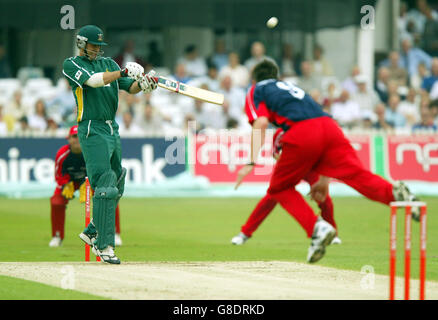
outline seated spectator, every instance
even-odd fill
[[[230,112],[230,108],[231,104],[226,98],[222,107],[222,112],[218,115],[219,122],[215,129],[235,129],[239,132],[245,134],[251,132],[251,125],[249,125],[246,115],[242,112],[234,112],[232,115]]]
[[[59,123],[64,122],[71,122],[73,119],[76,123],[76,118],[72,119],[72,116],[76,107],[76,103],[71,87],[69,83],[64,77],[60,79],[61,82],[59,86],[60,88],[54,97],[46,102],[46,108],[47,112],[53,119]],[[71,127],[72,126],[64,125],[67,127]]]
[[[349,94],[347,90],[343,90],[338,100],[332,104],[331,113],[334,119],[338,122],[340,126],[347,128],[351,128],[358,124],[361,117],[360,112],[360,108],[356,101],[351,100]]]
[[[417,38],[421,36],[424,32],[426,21],[427,20],[426,13],[430,8],[427,2],[427,0],[417,0],[416,2],[416,6],[408,11],[407,15],[407,19],[411,22],[413,23],[413,28],[414,36]],[[433,10],[431,10],[431,15],[435,18],[433,19],[437,19],[438,17],[437,13]]]
[[[313,52],[313,59],[310,64],[314,75],[321,77],[325,76],[329,76],[333,75],[333,69],[331,65],[328,61],[323,55],[323,48],[319,45],[315,45]]]
[[[0,44],[0,79],[3,78],[11,78],[12,76],[12,74],[9,61],[8,62],[8,58],[6,54],[6,50],[4,46]]]
[[[394,128],[401,128],[405,127],[406,123],[406,119],[398,110],[399,105],[400,101],[400,97],[396,94],[391,94],[388,100],[388,108],[386,108],[385,115],[385,120]]]
[[[234,129],[238,129],[239,125],[239,122],[236,120],[232,118],[229,118],[227,122],[226,128],[230,130]]]
[[[204,84],[209,88],[209,90],[216,92],[220,90],[220,86],[217,66],[212,62],[208,60],[207,64],[208,68],[207,75],[205,76],[199,77],[194,80],[193,80],[191,84],[197,87],[199,87]]]
[[[431,75],[423,80],[422,86],[422,90],[423,89],[430,93],[433,86],[438,80],[438,58],[433,58],[431,65]]]
[[[47,126],[46,131],[50,136],[54,136],[54,137],[58,135],[59,133],[59,127],[57,123],[54,119],[50,118],[47,121]]]
[[[237,120],[241,118],[243,111],[245,100],[246,92],[239,87],[232,87],[232,80],[230,76],[225,76],[221,81],[221,87],[220,92],[224,93],[225,100],[227,100],[229,105],[229,110],[228,112],[231,117]]]
[[[389,62],[388,66],[389,72],[389,76],[390,80],[398,81],[397,82],[399,86],[405,86],[407,85],[408,75],[406,70],[399,65],[401,65],[400,60],[399,53],[396,51],[392,51],[389,55]]]
[[[266,51],[264,44],[258,41],[255,42],[251,44],[251,57],[245,61],[244,65],[248,70],[251,73],[254,66],[265,59],[273,60],[273,59],[265,55],[265,51]]]
[[[390,73],[388,68],[383,66],[378,69],[378,73],[375,85],[375,90],[379,96],[380,100],[386,103],[388,98],[388,84],[390,80]]]
[[[360,123],[360,126],[358,126],[362,129],[368,130],[369,129],[373,129],[373,122],[370,117],[366,116],[368,117],[363,118]]]
[[[29,125],[30,128],[34,131],[38,132],[43,132],[46,130],[47,126],[47,117],[45,104],[43,100],[42,99],[38,99],[35,104],[35,110],[34,114],[30,115],[28,119]]]
[[[121,52],[115,57],[113,58],[116,63],[121,67],[119,68],[123,68],[125,67],[127,62],[135,62],[145,67],[146,63],[139,57],[135,55],[135,42],[132,40],[127,40],[124,45]]]
[[[402,42],[402,50],[400,54],[400,59],[402,67],[407,70],[409,76],[413,75],[417,72],[419,63],[424,63],[427,69],[429,69],[431,65],[431,57],[427,53],[420,49],[416,47],[412,47],[412,42],[408,39],[404,39]]]
[[[409,31],[409,30],[413,29],[410,26],[408,27],[409,22],[407,13],[408,9],[407,3],[405,1],[401,1],[400,4],[400,8],[399,15],[397,23],[399,35],[400,40],[401,39],[408,38],[411,40],[413,39],[412,36]]]
[[[413,75],[410,78],[410,86],[417,90],[419,90],[420,89],[422,84],[423,84],[424,79],[430,75],[429,71],[424,64],[425,63],[419,63],[418,65],[417,72]]]
[[[135,123],[133,122],[133,118],[130,112],[125,112],[123,115],[123,120],[119,125],[119,133],[121,137],[138,136],[139,136],[143,135],[143,131],[141,127],[140,127]]]
[[[410,88],[407,95],[405,100],[401,101],[399,105],[398,110],[401,114],[403,114],[406,119],[408,124],[411,125],[419,121],[420,117],[419,108],[419,104],[418,104],[416,91],[414,88]]]
[[[178,59],[178,64],[184,64],[186,72],[189,77],[196,77],[203,76],[207,74],[207,66],[205,60],[199,56],[197,47],[192,44],[186,47],[184,51],[184,56]]]
[[[429,108],[433,118],[434,118],[434,122],[437,126],[438,124],[438,100],[434,100],[430,102]]]
[[[322,104],[323,100],[321,92],[317,89],[313,89],[309,91],[309,94],[312,98],[315,101],[319,104]]]
[[[329,83],[329,84],[327,88],[327,92],[322,102],[323,110],[326,112],[330,113],[331,107],[333,103],[334,102],[338,99],[339,93],[338,95],[338,90],[335,83],[333,82]]]
[[[304,90],[304,91],[308,92],[313,89],[317,89],[320,90],[321,88],[321,83],[320,79],[313,74],[312,68],[310,62],[304,60],[301,64],[301,75],[298,81],[298,86]]]
[[[13,130],[14,124],[16,120],[22,118],[20,117],[26,116],[30,113],[28,109],[24,104],[22,100],[22,91],[18,90],[14,92],[12,100],[5,104],[4,114],[8,119],[8,124],[9,130]]]
[[[178,63],[175,68],[175,73],[171,76],[176,80],[185,83],[189,82],[191,79],[186,70],[186,65],[183,63]]]
[[[352,100],[356,102],[359,106],[362,118],[365,118],[367,116],[374,121],[375,117],[373,110],[375,105],[381,102],[376,92],[372,88],[368,88],[367,77],[363,75],[357,75],[355,79],[358,89],[356,93],[352,95]]]
[[[144,134],[148,135],[149,136],[162,135],[164,132],[164,121],[165,121],[162,115],[155,110],[150,104],[146,104],[144,108],[144,113],[141,124]],[[166,120],[171,120],[167,118],[166,118]]]
[[[249,72],[247,68],[240,64],[240,58],[236,52],[231,52],[228,57],[228,64],[220,71],[219,75],[219,79],[221,80],[228,76],[231,78],[233,88],[235,86],[245,89],[248,87],[250,80],[250,76]]]
[[[233,119],[237,121],[235,117],[231,116],[229,112],[230,110],[230,105],[229,101],[225,99],[222,108],[222,113],[219,121],[221,121],[221,123],[217,125],[216,129],[226,129],[230,120]]]
[[[437,126],[434,122],[434,118],[430,109],[428,108],[423,108],[421,111],[421,118],[420,122],[414,125],[413,124],[412,130],[413,132],[423,130],[432,131],[436,132],[437,130]]]
[[[226,106],[219,107],[216,105],[204,102],[200,100],[195,99],[191,99],[192,101],[191,110],[188,111],[186,115],[189,114],[193,116],[197,123],[197,130],[210,129],[223,129],[226,127],[227,117],[223,111],[228,107]],[[209,90],[205,85],[200,88]],[[225,96],[225,101],[227,98]]]
[[[117,118],[118,122],[123,122],[123,115],[128,112],[132,117],[134,122],[138,123],[141,118],[143,114],[143,104],[142,102],[143,96],[141,95],[128,94],[128,93],[124,91],[120,91],[119,107],[117,111]]]
[[[215,50],[211,58],[211,62],[216,65],[218,71],[220,72],[224,66],[225,67],[228,64],[229,60],[229,56],[226,51],[225,40],[221,38],[215,41]]]
[[[283,45],[282,50],[282,55],[280,69],[281,77],[284,78],[289,77],[293,77],[298,75],[299,64],[299,60],[294,53],[294,48],[292,44],[287,43]]]
[[[27,136],[31,135],[32,131],[28,123],[28,118],[25,116],[23,116],[23,117],[19,119],[17,124],[14,127],[14,129],[12,133],[17,136]]]
[[[194,99],[193,102],[193,111],[190,113],[193,117],[196,122],[196,125],[197,131],[205,129],[210,127],[210,126],[214,121],[214,119],[212,119],[212,116],[206,108],[206,103],[200,100]]]
[[[405,97],[405,93],[399,86],[397,81],[391,80],[388,82],[387,93],[388,97],[394,94],[400,96],[400,99],[404,99]],[[388,99],[387,101],[384,103],[388,103]]]
[[[375,129],[387,131],[393,128],[392,124],[387,121],[385,116],[386,110],[386,106],[382,103],[378,103],[380,104],[377,104],[374,110],[375,113],[378,119],[374,122],[373,127]]]
[[[2,136],[6,136],[8,132],[7,124],[6,123],[3,118],[3,107],[4,106],[0,105],[0,137]]]
[[[18,119],[16,119],[14,115],[10,114],[5,114],[5,112],[3,112],[7,109],[5,107],[1,106],[2,108],[2,120],[5,124],[8,131],[9,132],[13,132],[15,128],[18,124],[17,123]]]
[[[424,30],[422,34],[421,41],[421,45],[424,50],[430,55],[436,57],[438,56],[438,16],[437,12],[433,10],[427,5],[423,10],[423,14],[425,15],[426,19]]]
[[[421,112],[421,109],[425,108],[429,108],[430,106],[431,100],[429,96],[426,91],[421,91],[420,94],[420,100],[419,109]]]
[[[343,81],[342,85],[343,89],[346,89],[351,95],[355,93],[356,93],[357,89],[357,83],[356,85],[355,77],[361,73],[360,70],[359,66],[356,65],[355,67],[354,65],[351,71],[351,75]]]
[[[438,99],[438,81],[435,81],[430,91],[430,95],[429,95],[431,100],[435,100]]]
[[[148,49],[149,47],[148,54],[147,63],[152,67],[159,67],[163,66],[163,54],[164,53],[159,50],[157,41],[153,40],[148,43]]]

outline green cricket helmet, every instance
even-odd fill
[[[86,49],[86,44],[89,43],[95,45],[103,46],[108,44],[104,42],[104,35],[102,30],[98,27],[94,25],[87,25],[80,28],[79,32],[78,32],[76,41],[78,49],[84,49],[85,54],[88,59],[93,60],[89,55],[89,51],[94,53],[95,52],[96,54],[95,58],[100,57],[103,53],[102,49],[97,52],[89,50]]]

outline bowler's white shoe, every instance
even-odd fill
[[[49,247],[60,247],[62,244],[62,239],[58,236],[54,236],[49,243]]]
[[[319,218],[315,225],[312,237],[312,241],[310,246],[308,250],[308,254],[307,261],[311,263],[317,262],[324,256],[325,252],[325,247],[331,244],[332,240],[336,237],[336,231],[334,227],[324,220]]]
[[[96,245],[94,243],[93,245],[92,252],[101,258],[101,261],[112,264],[120,264],[120,261],[115,254],[114,251],[113,247],[109,246],[102,250],[97,249]]]
[[[122,246],[122,240],[120,234],[116,233],[115,236],[115,246],[117,247]]]
[[[331,245],[335,245],[342,244],[342,243],[341,239],[337,236],[332,240]]]
[[[241,231],[239,234],[232,238],[231,243],[235,245],[242,245],[250,238],[243,233]]]

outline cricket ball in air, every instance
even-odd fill
[[[278,22],[278,18],[276,17],[271,17],[267,22],[266,24],[268,28],[273,28],[277,26]]]

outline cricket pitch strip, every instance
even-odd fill
[[[389,280],[388,276],[337,269],[302,263],[274,261],[263,262],[124,262],[120,265],[110,265],[99,262],[0,262],[0,275],[10,276],[63,288],[71,289],[113,299],[172,300],[209,300],[213,299],[224,300],[250,299],[285,300],[308,299],[341,299],[352,300],[379,299],[387,300]],[[426,299],[438,299],[438,282],[426,281]],[[397,276],[396,287],[396,299],[402,299],[403,279]],[[411,282],[411,299],[418,299],[418,280],[414,279]]]

